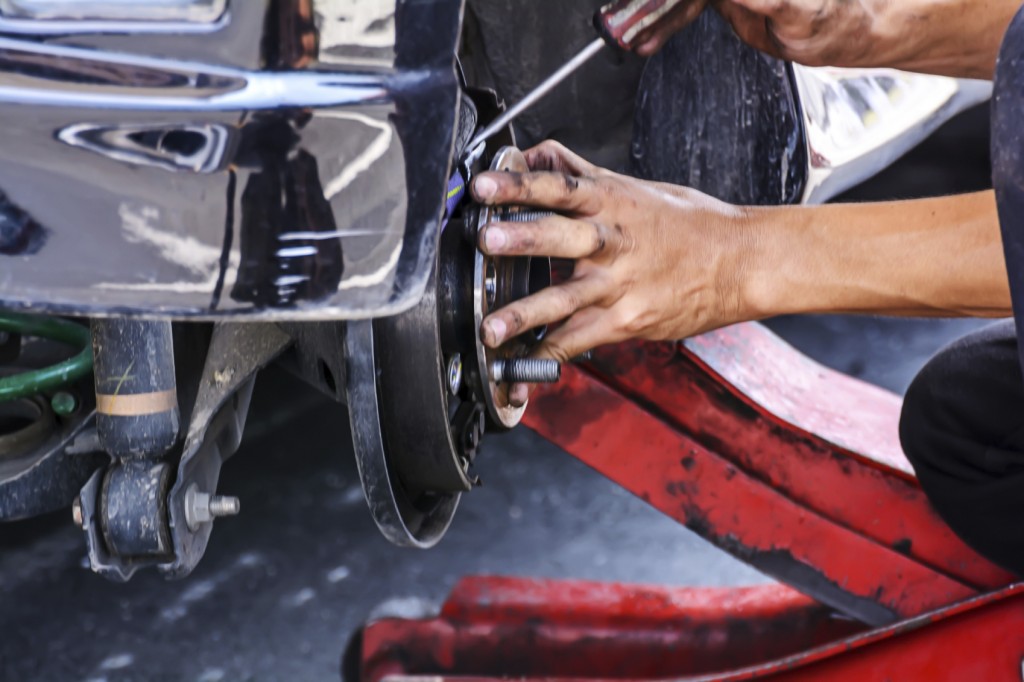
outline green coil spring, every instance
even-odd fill
[[[64,361],[45,368],[31,370],[0,378],[0,403],[60,390],[92,373],[93,360],[89,328],[60,318],[18,314],[9,312],[0,312],[0,331],[47,339],[67,344],[79,349],[76,355]],[[67,404],[67,394],[57,394],[53,400],[53,408],[60,414],[74,409],[73,405]]]

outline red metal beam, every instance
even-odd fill
[[[931,682],[950,681],[1020,682],[1024,652],[1024,585],[1016,585],[891,626],[862,634],[799,655],[711,678],[719,682],[739,682],[743,680],[771,680],[775,682],[861,682],[865,680],[917,680]]]
[[[855,633],[857,625],[833,618],[828,610],[781,586],[729,589],[673,589],[593,583],[521,580],[506,578],[473,578],[459,584],[437,618],[416,621],[391,619],[370,623],[364,634],[362,681],[401,680],[478,682],[514,678],[526,681],[674,680],[690,682],[764,680],[783,682],[894,680],[1019,682],[1024,651],[1024,586],[1015,586],[883,628]]]
[[[878,625],[886,619],[859,599],[879,604],[896,617],[910,617],[1009,583],[1013,576],[983,559],[955,537],[928,504],[898,446],[896,429],[900,402],[896,396],[811,362],[758,324],[730,328],[686,343],[632,343],[601,351],[587,373],[569,369],[562,384],[538,392],[525,423],[578,458],[736,556],[827,603]]]
[[[459,582],[437,618],[422,620],[387,619],[373,623],[364,631],[362,681],[375,682],[392,674],[450,674],[513,677],[657,677],[687,675],[735,668],[791,655],[810,645],[822,644],[859,632],[864,626],[834,616],[833,611],[779,584],[735,589],[697,589],[650,587],[573,581],[550,581],[476,576]]]
[[[881,624],[928,611],[976,595],[973,589],[925,567],[894,550],[838,525],[794,502],[776,490],[690,438],[593,377],[578,370],[568,370],[557,386],[535,397],[530,426],[608,478],[707,539],[750,564],[809,595],[869,623]]]
[[[741,325],[693,340],[685,346],[678,344],[629,344],[602,352],[595,363],[598,377],[673,426],[799,504],[840,525],[979,590],[990,590],[1010,583],[1013,576],[981,557],[959,540],[930,507],[899,447],[897,430],[900,402],[895,395],[812,362],[757,324]]]
[[[880,679],[1020,681],[1024,639],[1024,586],[1013,586],[978,597],[979,592],[1009,584],[1012,576],[982,559],[953,536],[928,506],[897,441],[898,397],[812,363],[757,325],[742,325],[681,344],[629,344],[600,352],[587,371],[568,367],[561,384],[539,391],[526,417],[528,425],[616,483],[724,549],[816,599],[820,604],[781,585],[739,589],[702,590],[487,578],[461,582],[438,618],[419,621],[383,620],[367,627],[363,640],[364,681],[377,682],[388,675],[430,675],[430,682],[482,682],[497,678],[581,680],[616,679],[854,681]],[[827,603],[866,622],[901,622],[869,632],[856,622],[835,618]]]

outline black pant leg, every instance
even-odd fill
[[[965,542],[987,558],[1020,575],[1024,575],[1024,383],[1018,353],[1014,322],[1005,320],[960,339],[939,352],[916,377],[906,395],[900,425],[900,438],[923,488],[938,513]]]

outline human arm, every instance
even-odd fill
[[[821,312],[864,313],[919,317],[1004,317],[1012,315],[1009,286],[994,195],[993,191],[906,201],[747,209],[747,220],[755,222],[760,245],[748,260],[743,279],[746,305],[752,317]]]
[[[484,342],[493,348],[527,329],[566,321],[547,336],[537,355],[565,362],[591,348],[628,339],[680,339],[738,322],[786,314],[817,312],[852,312],[915,316],[1010,316],[1010,296],[993,193],[988,192],[932,199],[871,204],[777,207],[735,207],[688,188],[631,179],[593,166],[552,142],[525,152],[533,174],[483,174],[474,181],[474,195],[485,203],[529,205],[556,210],[561,214],[533,223],[491,225],[480,233],[480,248],[494,255],[552,256],[576,260],[572,279],[499,310],[483,321]]]
[[[1018,0],[806,0],[710,0],[710,4],[729,22],[744,41],[771,55],[810,66],[885,67],[949,76],[991,79],[1001,39],[1011,19],[1020,7]],[[643,57],[658,51],[670,37],[699,15],[708,0],[694,0],[678,8],[663,22],[637,37],[635,51]]]

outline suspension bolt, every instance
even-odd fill
[[[200,492],[197,485],[193,483],[188,488],[185,495],[185,509],[186,523],[191,531],[196,532],[203,524],[211,522],[214,518],[237,515],[240,511],[240,500],[236,497],[212,495]]]
[[[461,354],[455,353],[448,358],[447,365],[447,372],[448,388],[453,396],[457,395],[461,389],[463,378],[463,366]]]
[[[212,496],[209,501],[209,512],[212,517],[236,516],[240,511],[240,502],[239,498],[232,496]]]
[[[495,360],[491,365],[491,379],[496,383],[555,383],[561,379],[561,364],[554,360],[545,360],[520,358],[512,359]]]

